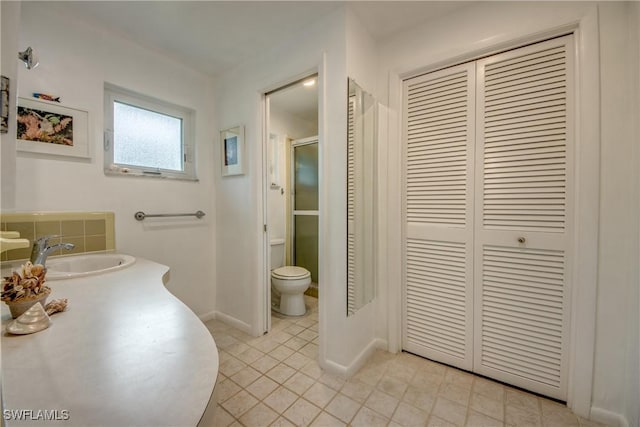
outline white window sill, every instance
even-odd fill
[[[185,175],[166,173],[145,172],[128,170],[119,170],[103,169],[106,176],[136,177],[147,178],[177,180],[196,182],[200,180],[196,177],[192,177]]]

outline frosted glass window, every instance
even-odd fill
[[[142,176],[190,180],[197,180],[195,168],[195,141],[194,137],[195,111],[191,109],[122,88],[105,82],[104,117],[105,128],[104,135],[104,171],[106,175]]]
[[[319,223],[319,217],[316,215],[294,215],[294,242],[295,248],[293,252],[294,260],[294,265],[306,268],[311,274],[312,282],[318,283],[318,255],[319,235],[318,231]]]
[[[182,147],[182,119],[121,103],[115,101],[114,106],[114,162],[119,164],[171,170],[183,170],[182,160],[183,156]]]
[[[295,205],[294,210],[318,210],[318,144],[307,144],[294,147],[294,179],[295,197],[294,201]]]

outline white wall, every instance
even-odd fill
[[[275,160],[278,164],[274,165],[271,163],[272,157],[268,155],[269,168],[273,167],[277,168],[275,173],[277,188],[270,185],[275,183],[269,181],[267,195],[269,236],[270,240],[279,239],[286,239],[287,205],[287,196],[290,186],[287,177],[287,172],[288,166],[286,152],[289,146],[286,133],[276,133],[277,137],[275,141],[269,140],[269,153],[273,149],[270,144],[274,144],[277,148]]]
[[[19,47],[20,2],[1,2],[0,6],[1,14],[1,45],[0,50],[1,54],[0,63],[1,74],[10,78],[10,111],[15,113],[18,66],[17,53],[27,47]],[[10,112],[8,133],[0,135],[0,209],[9,210],[14,208],[15,204],[16,155],[15,151],[16,137],[16,128],[15,115]]]
[[[628,357],[638,357],[637,349],[633,350],[630,338],[637,335],[638,325],[637,287],[638,233],[638,223],[637,186],[633,179],[637,164],[633,162],[639,141],[633,135],[633,127],[638,118],[634,106],[638,98],[638,91],[633,91],[638,66],[630,61],[637,55],[630,42],[629,24],[638,27],[638,21],[629,21],[631,3],[603,3],[599,6],[600,16],[602,120],[601,137],[601,187],[600,256],[598,286],[597,341],[594,380],[593,406],[630,416],[626,384],[629,375],[637,375],[637,368],[629,373]],[[635,409],[640,405],[640,396],[635,394]]]
[[[628,286],[629,292],[627,299],[627,319],[628,331],[626,355],[626,388],[625,395],[626,417],[631,427],[640,427],[640,311],[637,307],[640,307],[640,216],[636,216],[634,221],[636,226],[632,236],[634,236],[631,258],[633,269]],[[630,122],[632,126],[632,183],[635,193],[632,210],[640,213],[640,123],[639,119],[640,113],[640,89],[640,3],[632,2],[629,6],[627,17],[628,21],[628,36],[630,45],[628,75],[630,82],[629,94],[637,94],[631,100],[631,117]]]
[[[262,113],[260,105],[261,94],[314,72],[319,71],[320,120],[319,125],[320,172],[320,257],[319,286],[321,292],[319,304],[320,362],[322,366],[340,372],[345,372],[352,368],[354,361],[371,342],[371,334],[362,332],[359,324],[346,318],[346,114],[347,74],[345,40],[345,12],[342,8],[327,16],[319,18],[318,22],[301,34],[297,34],[288,45],[281,46],[221,76],[216,83],[215,97],[218,127],[224,127],[239,122],[246,126],[248,169],[246,175],[226,178],[216,175],[218,247],[217,310],[229,320],[255,334],[261,333],[266,307],[266,273],[263,256],[262,219]]]
[[[116,246],[118,250],[165,264],[171,267],[171,279],[167,288],[199,315],[213,311],[215,292],[215,255],[213,242],[215,238],[215,220],[212,157],[213,137],[217,131],[210,124],[213,115],[209,78],[169,59],[67,13],[59,14],[53,5],[45,3],[23,2],[20,29],[20,45],[33,47],[40,60],[39,67],[30,71],[22,68],[19,73],[19,96],[30,97],[32,92],[44,92],[60,96],[65,106],[88,111],[91,160],[87,161],[40,157],[19,153],[17,158],[16,211],[101,210],[114,211],[116,219]],[[103,128],[103,85],[105,81],[196,110],[196,136],[198,182],[191,182],[129,177],[106,177],[103,172],[102,132]],[[132,217],[138,209],[150,213],[196,212],[199,208],[207,214],[203,219],[174,219],[139,222]]]
[[[286,135],[292,139],[300,139],[308,137],[316,136],[318,131],[318,124],[313,121],[309,121],[297,116],[277,107],[273,101],[270,105],[270,129],[271,133],[275,133],[281,135]]]
[[[627,361],[624,349],[629,346],[637,348],[637,326],[627,326],[628,320],[637,323],[637,289],[637,276],[638,246],[637,219],[640,215],[636,201],[637,189],[631,179],[635,166],[631,160],[638,143],[632,136],[631,124],[638,121],[632,115],[631,103],[639,93],[629,90],[631,67],[627,37],[630,25],[638,26],[637,17],[627,22],[629,4],[612,2],[599,5],[601,94],[601,166],[600,237],[598,275],[595,361],[591,407],[612,423],[621,422],[625,416],[630,417],[629,401],[637,398],[626,396],[627,390],[637,390],[637,383],[625,385],[625,375],[637,373],[637,361]],[[487,52],[547,31],[575,24],[588,14],[593,15],[594,4],[567,2],[544,3],[500,2],[473,5],[425,25],[410,29],[382,43],[378,82],[381,98],[390,108],[398,105],[397,90],[390,90],[390,76],[423,69],[427,67],[456,63],[477,53]],[[398,120],[393,118],[399,112],[391,110],[389,123],[388,168],[388,194],[388,235],[384,244],[399,250],[400,196],[391,196],[400,184],[399,152],[396,148]],[[382,282],[392,285],[400,275],[400,256],[389,251],[389,272]],[[584,57],[598,55],[598,46],[591,45],[588,52],[579,52]],[[390,336],[398,333],[397,325],[390,321]],[[635,299],[629,304],[627,298],[634,295]],[[395,296],[389,295],[390,302]]]
[[[347,73],[348,77],[354,79],[359,86],[378,100],[377,76],[378,64],[378,55],[377,44],[356,15],[351,9],[347,7],[346,36]],[[364,267],[373,269],[373,284],[376,288],[373,300],[356,311],[348,320],[353,326],[359,330],[365,339],[369,341],[369,346],[364,350],[369,353],[376,347],[386,348],[387,317],[386,296],[386,287],[379,286],[379,276],[380,260],[374,251],[372,265]],[[374,206],[373,219],[374,225],[378,216],[377,208],[383,206],[384,200],[374,200],[370,202]],[[378,243],[377,238],[381,230],[373,226],[374,233],[370,237],[375,247]],[[380,185],[379,180],[384,180],[384,175],[377,175],[374,170],[374,175],[376,190]],[[379,149],[385,145],[386,140],[379,140],[376,149]],[[369,230],[372,224],[363,224],[363,230]],[[365,353],[359,363],[368,355]],[[373,147],[365,147],[366,152]],[[361,197],[367,197],[366,192]],[[373,156],[369,152],[366,156]],[[381,157],[377,152],[377,159]]]
[[[333,14],[322,19],[312,28],[297,36],[290,45],[280,46],[218,77],[215,87],[216,115],[217,126],[221,128],[237,123],[245,125],[247,164],[246,173],[240,176],[222,177],[216,173],[218,247],[217,310],[254,334],[262,333],[266,304],[267,273],[264,264],[262,193],[263,189],[263,128],[262,94],[309,74],[319,72],[319,93],[320,103],[331,102],[327,97],[335,90],[335,83],[344,72],[343,32],[340,14]],[[329,149],[328,144],[338,143],[335,138],[328,139],[326,134],[327,130],[321,126],[319,130],[320,138],[320,149],[323,154]],[[321,187],[329,186],[322,170]],[[327,69],[317,69],[322,66],[325,53]],[[325,112],[321,104],[319,115],[324,118]],[[321,188],[321,199],[326,195]],[[333,128],[327,131],[337,133]]]

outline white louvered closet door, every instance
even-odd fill
[[[465,369],[471,369],[473,337],[472,321],[473,273],[473,192],[475,73],[474,63],[458,66],[405,81],[404,86],[404,116],[405,164],[404,225],[403,348],[411,352]]]
[[[568,272],[570,259],[567,255],[571,238],[572,196],[572,92],[573,59],[571,35],[492,56],[477,62],[478,89],[476,147],[476,201],[474,328],[474,371],[555,398],[566,400],[566,373],[569,311]]]

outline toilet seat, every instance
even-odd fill
[[[304,268],[295,266],[285,266],[273,270],[271,276],[274,278],[282,280],[293,280],[304,279],[310,276],[310,272]]]

